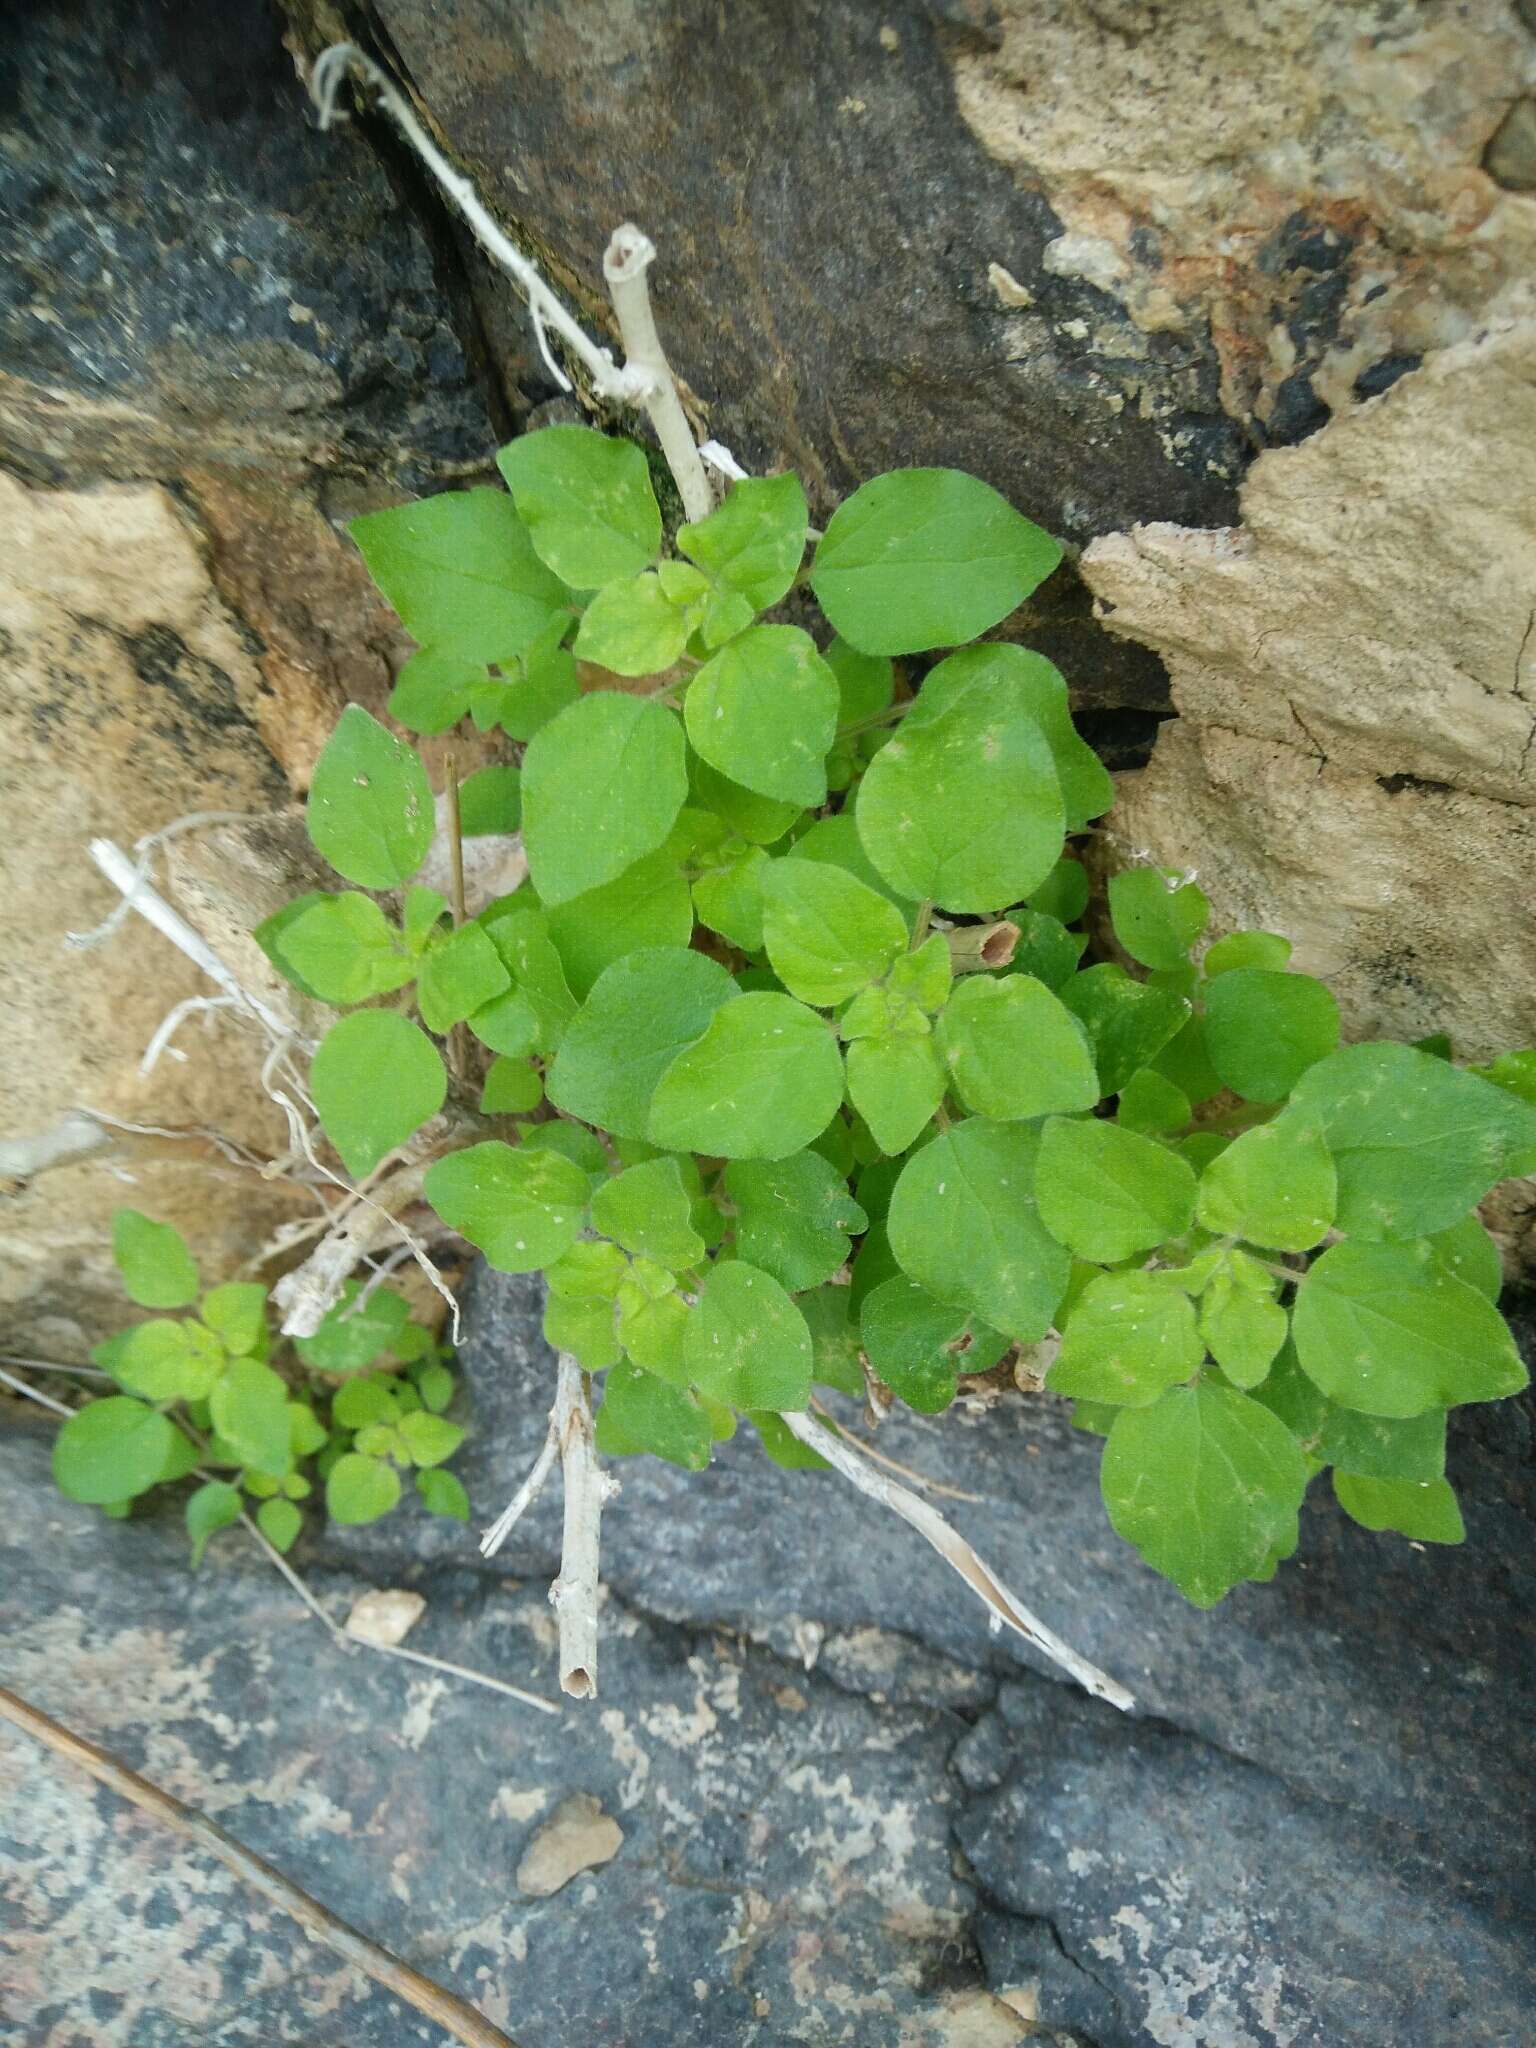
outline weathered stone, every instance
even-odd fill
[[[1529,917],[1530,876],[1536,864],[1536,608],[1528,571],[1536,552],[1536,511],[1525,450],[1536,440],[1536,301],[1528,292],[1508,297],[1478,336],[1443,350],[1377,400],[1299,447],[1261,456],[1243,489],[1243,526],[1214,534],[1156,525],[1096,541],[1082,565],[1112,630],[1144,638],[1168,659],[1180,719],[1163,727],[1149,769],[1123,779],[1113,826],[1122,850],[1196,868],[1215,906],[1215,928],[1255,923],[1293,938],[1299,966],[1322,975],[1339,993],[1350,1031],[1409,1037],[1447,1029],[1461,1054],[1477,1057],[1527,1042],[1536,990],[1536,936]]]

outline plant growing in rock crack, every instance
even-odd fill
[[[173,1310],[128,1327],[95,1348],[91,1358],[122,1390],[79,1407],[60,1429],[52,1454],[56,1482],[64,1494],[120,1518],[155,1488],[198,1477],[184,1509],[194,1566],[212,1536],[252,1509],[258,1530],[279,1554],[289,1550],[301,1531],[305,1503],[319,1483],[330,1520],[349,1525],[376,1521],[402,1498],[402,1472],[413,1472],[416,1491],[429,1512],[467,1521],[470,1506],[460,1481],[444,1467],[462,1443],[463,1430],[444,1416],[456,1388],[445,1348],[396,1290],[350,1282],[312,1335],[295,1341],[284,1372],[276,1366],[266,1287],[234,1281],[202,1291],[196,1266],[179,1232],[128,1207],[114,1217],[113,1253],[131,1301],[156,1311]]]
[[[453,900],[418,880],[439,816],[421,757],[358,706],[346,710],[316,769],[307,812],[313,842],[349,888],[305,895],[255,934],[284,976],[343,1016],[308,1050],[110,846],[92,848],[104,872],[270,1036],[266,1084],[315,1170],[308,1108],[360,1191],[275,1293],[296,1338],[324,1327],[357,1263],[399,1237],[425,1259],[400,1217],[419,1197],[501,1272],[546,1274],[545,1332],[560,1358],[545,1448],[482,1547],[494,1550],[561,1459],[567,1494],[557,1604],[565,1689],[595,1691],[598,1543],[608,1458],[650,1453],[696,1470],[744,1418],[779,1463],[835,1470],[918,1528],[1003,1622],[1116,1705],[1131,1697],[1041,1624],[927,1502],[885,1476],[819,1407],[815,1387],[937,1414],[978,1375],[1070,1396],[1077,1424],[1105,1436],[1101,1486],[1112,1526],[1199,1605],[1273,1572],[1296,1546],[1302,1495],[1324,1465],[1348,1514],[1418,1540],[1458,1541],[1462,1524],[1443,1470],[1447,1410],[1515,1393],[1527,1378],[1497,1307],[1499,1257],[1473,1209],[1502,1178],[1536,1171],[1536,1052],[1458,1068],[1444,1043],[1340,1045],[1337,1005],[1271,932],[1205,937],[1210,905],[1193,881],[1144,864],[1110,879],[1109,914],[1122,957],[1083,965],[1089,877],[1070,846],[1111,803],[1109,776],[1072,727],[1064,678],[1037,653],[985,640],[1058,563],[1058,545],[981,481],[947,469],[903,469],[863,484],[815,535],[795,477],[741,478],[716,505],[649,314],[645,237],[621,227],[603,264],[628,359],[621,368],[581,332],[370,58],[337,45],[312,74],[324,120],[345,74],[360,80],[527,300],[552,374],[551,330],[598,399],[646,409],[687,513],[670,549],[643,451],[580,425],[526,434],[498,456],[507,487],[450,493],[353,522],[364,560],[420,648],[401,672],[389,711],[416,733],[500,732],[512,756],[445,790]],[[495,834],[526,863],[488,903],[466,901],[460,835]]]

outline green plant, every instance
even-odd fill
[[[60,1491],[118,1518],[153,1488],[198,1476],[184,1512],[195,1566],[211,1536],[253,1508],[256,1526],[278,1552],[287,1552],[301,1531],[304,1503],[321,1482],[330,1519],[353,1524],[376,1520],[400,1500],[402,1470],[414,1470],[417,1492],[430,1512],[466,1521],[470,1508],[461,1482],[442,1467],[460,1446],[464,1431],[445,1417],[456,1387],[445,1349],[398,1292],[349,1282],[313,1336],[297,1340],[282,1372],[276,1367],[266,1288],[256,1283],[229,1282],[202,1292],[196,1266],[178,1231],[127,1207],[114,1215],[113,1252],[129,1298],[144,1308],[187,1312],[140,1321],[97,1346],[91,1356],[122,1391],[85,1404],[60,1428],[52,1458]]]
[[[389,707],[413,731],[501,730],[520,754],[464,784],[466,830],[523,833],[528,882],[471,916],[413,880],[435,836],[435,804],[420,757],[357,706],[346,710],[317,768],[308,810],[312,840],[352,890],[303,897],[257,933],[271,960],[304,992],[347,1010],[318,1047],[310,1083],[323,1130],[356,1176],[413,1146],[436,1214],[504,1272],[545,1271],[549,1342],[605,1381],[596,1445],[700,1468],[744,1413],[780,1462],[817,1465],[812,1385],[862,1396],[868,1372],[924,1414],[1022,1346],[1077,1418],[1106,1436],[1102,1491],[1114,1527],[1202,1606],[1290,1554],[1309,1477],[1331,1464],[1341,1504],[1366,1526],[1455,1541],[1461,1525],[1443,1470],[1446,1409],[1512,1394],[1527,1378],[1496,1307],[1498,1256],[1471,1210],[1499,1179],[1536,1168],[1536,1055],[1465,1070],[1424,1046],[1340,1045],[1337,1005],[1273,933],[1233,933],[1204,948],[1209,903],[1193,882],[1142,865],[1108,884],[1120,961],[1081,965],[1089,878],[1066,843],[1110,806],[1110,778],[1071,725],[1065,682],[1050,662],[1013,644],[958,645],[995,628],[1057,564],[1058,546],[983,483],[949,470],[904,470],[868,482],[836,510],[808,562],[806,500],[793,476],[742,481],[669,552],[642,450],[579,426],[530,433],[500,453],[508,490],[473,489],[362,517],[351,529],[378,584],[418,642]],[[462,1026],[482,1049],[478,1119],[440,1049]],[[905,695],[892,659],[952,649]],[[836,637],[760,614],[807,616],[812,592]]]

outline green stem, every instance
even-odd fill
[[[931,900],[921,902],[918,906],[913,926],[910,948],[914,952],[919,949],[928,936],[934,905]]]
[[[906,715],[915,699],[907,699],[890,707],[885,711],[838,730],[836,737],[840,740],[858,736],[868,731],[894,723]]]

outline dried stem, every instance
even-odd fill
[[[558,1620],[561,1689],[575,1698],[597,1696],[597,1606],[601,1516],[604,1502],[619,1490],[617,1484],[597,1463],[586,1377],[574,1356],[560,1353],[554,1419],[564,1478],[564,1523],[560,1573],[549,1589]]]
[[[642,372],[648,383],[639,400],[648,415],[690,521],[704,519],[714,508],[714,496],[680,399],[674,377],[657,332],[649,294],[647,272],[657,253],[654,244],[632,223],[616,228],[603,258],[603,272],[610,291],[630,372]]]
[[[98,1782],[207,1852],[238,1878],[296,1920],[310,1938],[321,1943],[429,2019],[466,2048],[517,2048],[515,2043],[464,2000],[430,1980],[342,1920],[208,1819],[129,1768],[103,1749],[71,1731],[6,1688],[0,1687],[0,1716],[53,1753],[79,1766]]]
[[[846,1438],[820,1425],[807,1414],[787,1410],[782,1419],[796,1437],[816,1452],[868,1497],[895,1512],[917,1530],[984,1602],[997,1624],[1007,1625],[1094,1695],[1127,1712],[1136,1704],[1129,1691],[1072,1650],[1026,1607],[1006,1587],[963,1537],[929,1504],[870,1465]]]

